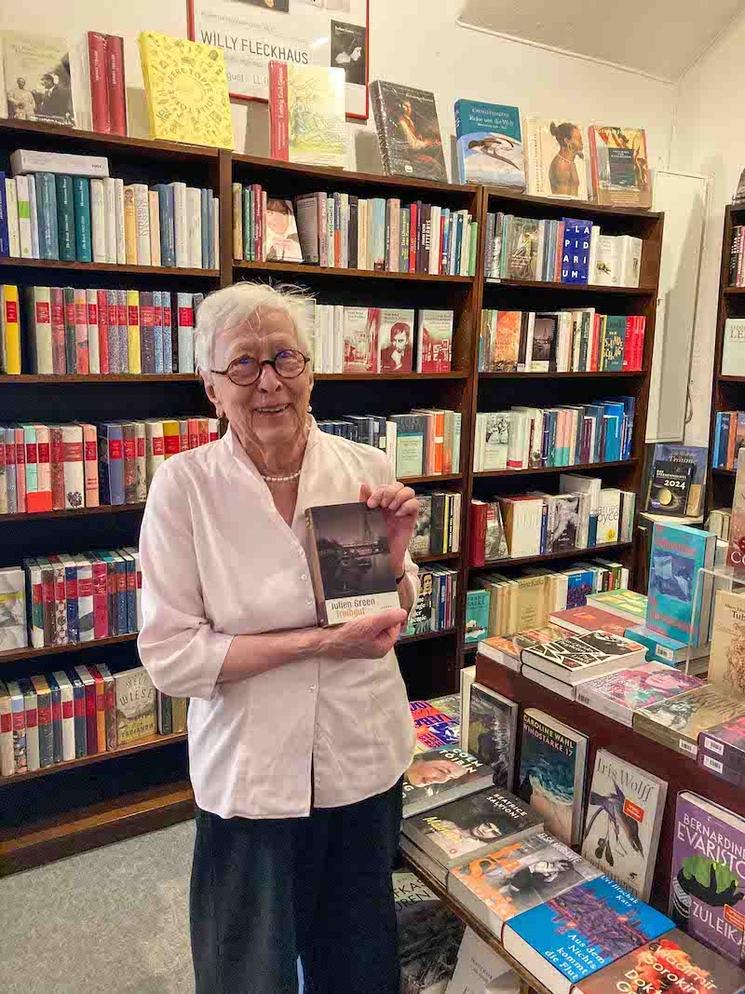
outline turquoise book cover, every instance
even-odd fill
[[[472,643],[484,639],[488,636],[488,624],[490,601],[490,592],[486,590],[469,590],[467,594],[466,619],[466,634],[465,639],[466,643]]]
[[[519,109],[513,106],[501,105],[463,99],[455,101],[456,137],[459,183],[481,183],[525,190],[524,154]]]
[[[711,609],[710,596],[696,599],[696,586],[700,569],[713,566],[716,544],[716,535],[703,530],[681,525],[655,523],[650,558],[648,597],[646,624],[649,629],[689,644],[696,645],[708,640],[708,623]]]

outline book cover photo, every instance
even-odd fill
[[[611,717],[628,727],[632,726],[634,712],[641,709],[677,696],[701,686],[699,679],[660,662],[650,661],[630,669],[623,669],[588,681],[577,688],[577,701]]]
[[[319,624],[323,626],[330,626],[399,606],[399,601],[395,578],[390,562],[387,528],[380,508],[371,509],[361,502],[350,503],[306,508],[306,522],[310,531],[309,556]]]
[[[526,124],[526,137],[528,164],[528,185],[530,194],[587,200],[587,166],[585,158],[585,129],[581,124],[568,120],[528,117]]]
[[[371,373],[378,372],[378,338],[381,319],[381,309],[374,307],[346,306],[344,310],[344,373]]]
[[[493,783],[493,774],[490,766],[469,753],[454,746],[447,746],[417,754],[404,775],[403,788],[403,813],[405,818],[446,803],[462,796],[482,790]]]
[[[652,206],[651,182],[645,129],[603,125],[591,125],[588,133],[591,170],[593,182],[593,198],[600,204],[622,207],[638,207],[648,209]]]
[[[293,205],[291,199],[269,198],[266,205],[265,220],[265,240],[264,257],[266,261],[286,261],[299,263],[303,261]]]
[[[413,341],[414,311],[410,309],[396,308],[382,308],[378,335],[378,372],[383,373],[400,373],[411,372],[413,367]]]
[[[417,356],[417,372],[446,372],[451,370],[452,359],[453,311],[447,310],[420,309],[418,315]]]
[[[455,101],[456,139],[458,170],[458,182],[503,186],[522,191],[525,187],[525,173],[520,114],[518,107],[462,99]]]
[[[493,769],[493,781],[496,786],[512,791],[519,705],[486,687],[474,682],[471,688],[469,704],[467,742],[469,751]]]
[[[378,80],[371,83],[369,88],[378,138],[384,168],[386,175],[399,175],[447,182],[447,178],[435,98],[432,92]]]
[[[643,900],[649,900],[667,789],[667,782],[621,759],[604,749],[599,749],[596,754],[582,844],[582,855],[606,874]]]
[[[594,675],[600,676],[615,669],[628,668],[645,662],[645,650],[641,645],[623,637],[602,630],[598,630],[582,635],[572,635],[544,645],[523,649],[521,661],[571,685]]]
[[[63,39],[40,34],[3,31],[0,35],[5,92],[9,118],[24,121],[39,121],[74,127],[76,123],[73,102],[68,44]]]
[[[648,504],[648,510],[655,513],[674,515],[685,515],[688,502],[694,467],[689,463],[676,462],[669,460],[655,460],[651,475]]]

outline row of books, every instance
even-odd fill
[[[483,309],[479,341],[478,370],[486,372],[561,372],[634,371],[642,369],[646,318],[642,315],[600,315],[592,308],[552,312],[527,312]]]
[[[0,514],[34,513],[91,508],[104,504],[117,505],[144,501],[155,471],[164,460],[177,453],[215,441],[219,436],[219,420],[202,417],[111,422],[99,424],[76,423],[49,425],[34,423],[0,428]]]
[[[736,411],[716,411],[712,452],[712,467],[730,470],[736,470],[738,453],[745,442],[745,411]]]
[[[0,569],[0,589],[3,599],[3,615],[0,627],[0,651],[32,646],[37,648],[75,644],[137,632],[141,623],[141,574],[138,550],[132,546],[116,549],[54,554],[25,558],[21,566],[12,566]]]
[[[140,666],[112,674],[107,664],[96,663],[0,683],[0,776],[6,777],[42,769],[88,756],[112,751],[157,734],[171,734],[186,731],[188,699],[171,697],[156,690],[144,668]]]
[[[745,245],[743,234],[745,230],[745,226],[736,224],[733,228],[732,240],[730,248],[730,253],[728,278],[728,285],[734,287],[741,287],[745,286],[745,271],[743,263],[743,259],[745,256]]]
[[[499,212],[487,214],[484,271],[486,279],[521,281],[557,282],[571,284],[628,287],[639,287],[643,241],[630,235],[603,235],[600,227],[588,221],[566,218],[559,221],[519,217]]]
[[[414,532],[409,547],[410,554],[415,559],[432,555],[459,552],[459,547],[461,520],[462,494],[458,492],[434,491],[427,494],[418,494],[417,499],[419,508]]]
[[[132,373],[194,373],[194,329],[197,311],[204,294],[161,291],[32,286],[25,293],[25,313],[28,321],[22,333],[27,343],[28,365],[22,371],[16,358],[5,372],[31,371],[41,375]]]
[[[477,413],[474,449],[474,471],[478,472],[578,465],[589,463],[624,460],[631,458],[635,408],[635,397],[623,396],[612,400],[604,399],[585,405],[562,406],[545,409],[526,407],[514,407],[508,411]]]
[[[729,541],[732,515],[732,509],[718,508],[710,510],[706,525],[706,529],[716,535],[718,539],[725,541]]]
[[[254,262],[282,261],[337,268],[450,275],[474,275],[479,225],[468,211],[417,202],[402,206],[400,198],[361,198],[352,194],[322,191],[300,195],[293,201],[269,196],[259,184],[243,187],[236,182],[233,186],[233,254],[236,259]]]
[[[537,491],[470,502],[469,559],[472,566],[482,566],[496,561],[590,549],[599,545],[632,541],[636,496],[634,492],[602,487],[601,479],[561,474],[559,495]]]
[[[355,306],[336,304],[315,304],[313,342],[314,371],[320,373],[371,373],[442,372],[450,371],[452,358],[453,310],[420,309],[415,316],[415,309]]]
[[[122,179],[110,177],[99,178],[42,171],[24,172],[11,177],[0,176],[0,256],[35,259],[169,267],[215,269],[219,263],[219,201],[211,189],[188,187],[184,182],[160,183],[151,188],[143,183],[125,185]]]
[[[460,465],[461,417],[460,412],[438,409],[415,409],[410,413],[385,416],[363,415],[345,415],[340,419],[326,419],[318,421],[318,427],[324,431],[385,450],[398,478],[458,473]]]
[[[411,611],[403,636],[415,636],[450,629],[455,625],[455,618],[458,574],[456,570],[441,566],[429,566],[420,570],[419,575],[420,589],[417,600]]]

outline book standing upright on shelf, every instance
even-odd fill
[[[521,191],[525,188],[525,170],[520,115],[518,107],[460,99],[454,105],[456,126],[458,175],[459,183],[480,183],[511,188]]]
[[[282,62],[271,60],[269,64],[269,99],[271,152],[272,158],[302,164],[315,164],[344,169],[346,163],[345,78],[344,69]]]
[[[447,182],[440,130],[434,93],[383,81],[370,82],[370,93],[383,166],[387,175],[400,175]]]

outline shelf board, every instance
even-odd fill
[[[485,278],[485,287],[496,287],[534,289],[545,289],[562,292],[621,295],[628,296],[645,296],[654,295],[658,292],[656,287],[619,287],[583,284],[564,284],[551,281],[513,280],[490,278]]]
[[[745,383],[745,376],[719,374],[718,379],[720,382],[731,383]]]
[[[745,287],[735,286],[728,286],[723,288],[723,293],[726,295],[738,296],[739,295],[745,295]]]
[[[0,374],[0,385],[53,385],[57,384],[140,383],[162,383],[179,382],[197,384],[201,384],[201,377],[191,373],[159,374],[40,374],[23,373],[19,374]]]
[[[411,636],[402,636],[397,640],[396,645],[407,644],[424,641],[447,636],[454,634],[456,630],[456,626],[452,626],[445,629]]]
[[[616,543],[608,543],[586,548],[567,550],[559,552],[526,557],[498,559],[489,561],[482,566],[469,566],[469,571],[474,572],[489,569],[517,566],[585,556],[593,556],[604,553],[621,551],[632,546],[633,542],[620,542]]]
[[[48,655],[66,653],[72,653],[93,648],[97,648],[135,641],[138,633],[129,633],[123,635],[113,636],[101,639],[78,643],[72,643],[56,646],[47,646],[38,648],[30,647],[8,650],[0,653],[0,665],[7,662],[12,662],[41,657]]]
[[[144,502],[116,505],[103,505],[96,507],[66,510],[57,510],[34,513],[23,512],[17,513],[0,514],[0,524],[12,522],[20,522],[36,520],[44,520],[64,518],[84,518],[90,516],[98,516],[102,514],[129,513],[141,512],[145,506]]]
[[[471,276],[449,275],[384,271],[361,269],[329,267],[323,267],[302,263],[278,262],[254,262],[234,260],[234,269],[240,272],[249,271],[273,273],[289,273],[307,276],[334,277],[410,282],[435,282],[451,284],[471,284],[475,278]]]
[[[157,734],[111,751],[101,752],[54,765],[37,770],[0,778],[0,788],[10,786],[22,782],[113,759],[166,746],[174,743],[187,741],[187,732],[163,735]]]
[[[643,218],[653,221],[658,221],[664,216],[660,213],[637,207],[619,207],[602,205],[592,202],[567,198],[543,197],[496,186],[486,186],[487,198],[504,201],[512,201],[520,204],[546,207],[564,215],[568,212],[575,212],[592,215],[610,215],[618,217]]]
[[[419,557],[413,557],[414,563],[418,565],[448,561],[454,561],[459,560],[461,556],[460,552],[450,552],[446,553],[438,553],[430,554]]]
[[[475,478],[495,478],[552,474],[554,473],[575,472],[582,470],[597,470],[609,468],[634,466],[637,462],[636,457],[631,459],[623,460],[577,464],[566,466],[558,466],[537,468],[478,471],[473,474]]]
[[[114,800],[108,800],[66,811],[60,814],[4,829],[0,835],[0,876],[43,864],[73,854],[191,819],[194,814],[194,799],[190,783],[186,780],[171,783],[128,794]]]
[[[36,270],[58,270],[110,274],[142,275],[168,277],[186,277],[192,279],[219,279],[220,270],[197,268],[185,268],[123,264],[100,263],[8,257],[1,257],[0,268],[18,268]]]
[[[526,372],[508,371],[490,372],[484,371],[478,372],[479,380],[500,379],[527,380],[532,379],[549,380],[572,379],[623,378],[637,378],[647,375],[647,370],[636,370],[634,371],[583,371],[553,372]]]
[[[436,474],[434,475],[426,475],[410,477],[401,477],[400,482],[411,485],[460,481],[462,478],[462,474]]]
[[[402,380],[407,381],[432,380],[462,380],[467,379],[469,374],[464,371],[452,370],[447,372],[431,373],[405,372],[397,373],[314,373],[314,381],[319,382],[350,382],[365,381],[369,382]]]
[[[734,479],[736,474],[736,470],[732,469],[718,468],[712,468],[712,473],[715,474],[727,477],[731,477]]]

